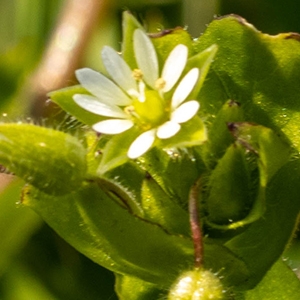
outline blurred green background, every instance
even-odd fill
[[[119,50],[121,38],[121,19],[122,11],[129,10],[151,31],[178,26],[186,26],[194,38],[200,36],[209,22],[216,16],[233,13],[238,14],[245,18],[258,29],[266,33],[275,34],[282,32],[300,32],[300,7],[297,0],[219,0],[40,0],[0,0],[0,121],[26,121],[62,127],[62,123],[73,126],[59,109],[48,102],[46,93],[52,90],[75,84],[74,70],[82,66],[89,66],[103,71],[99,53],[102,46],[108,44]],[[39,299],[76,300],[84,299],[112,300],[117,299],[113,289],[115,276],[81,255],[61,239],[33,212],[19,205],[23,183],[9,174],[3,168],[0,180],[0,300],[32,300]],[[294,269],[299,265],[300,257],[299,243],[295,243],[286,255],[289,262]]]

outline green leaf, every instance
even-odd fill
[[[182,235],[190,238],[190,233],[189,216],[186,210],[182,209],[174,200],[167,196],[167,195],[155,181],[151,177],[144,179],[142,187],[142,206],[145,213],[145,217],[155,223],[159,224],[169,232],[173,234]]]
[[[229,100],[223,105],[215,117],[209,129],[207,142],[203,146],[201,149],[201,155],[207,165],[211,168],[215,167],[215,166],[218,161],[224,154],[226,150],[229,146],[234,140],[234,139],[228,128],[227,124],[229,123],[243,121],[244,119],[243,109],[240,107],[239,103]]]
[[[294,231],[300,207],[300,203],[299,199],[300,189],[299,183],[300,179],[300,161],[296,160],[285,164],[273,177],[267,187],[266,192],[266,210],[262,218],[252,224],[242,233],[234,237],[224,245],[230,249],[247,264],[250,271],[250,279],[243,287],[247,289],[252,288],[263,278],[265,274],[275,261],[277,261],[282,254],[286,246]]]
[[[133,214],[108,195],[111,193],[115,194],[117,190],[109,190],[107,186],[103,186],[100,180],[99,184],[89,183],[77,192],[59,197],[45,194],[33,188],[26,189],[24,193],[23,204],[36,210],[51,227],[59,233],[62,237],[79,251],[97,263],[117,273],[132,276],[159,286],[169,287],[183,270],[193,269],[194,255],[192,240],[179,235],[173,235],[169,233],[160,225],[144,219]],[[247,281],[248,277],[248,270],[245,264],[232,252],[224,246],[216,244],[212,240],[206,239],[204,249],[204,256],[205,266],[215,272],[221,272],[226,284],[238,285]]]
[[[162,290],[164,289],[159,289],[157,285],[141,280],[138,278],[129,276],[125,276],[117,274],[116,277],[116,291],[120,300],[148,300],[159,299],[167,292]]]
[[[228,16],[213,21],[195,45],[195,51],[199,52],[214,44],[218,44],[218,51],[207,78],[206,83],[201,90],[200,96],[203,114],[216,115],[226,100],[231,99],[240,103],[245,115],[245,120],[268,127],[278,132],[283,132],[296,148],[300,149],[299,121],[300,115],[300,88],[298,81],[300,74],[300,44],[295,35],[291,34],[282,34],[275,36],[263,34],[239,17],[235,16]]]
[[[263,300],[298,300],[300,293],[300,281],[291,269],[280,259],[272,266],[272,267],[267,273],[261,282],[252,290],[246,291],[244,300],[256,300],[258,299]]]
[[[209,196],[205,203],[205,208],[207,215],[207,222],[213,226],[213,223],[221,225],[229,224],[228,228],[232,227],[229,225],[245,218],[249,213],[255,200],[257,187],[252,186],[251,179],[251,170],[252,166],[249,165],[249,155],[246,155],[245,150],[239,145],[232,144],[227,150],[225,154],[221,159],[209,178],[208,187]],[[254,220],[260,217],[265,210],[261,209]]]
[[[74,117],[81,122],[88,125],[92,125],[104,119],[101,116],[91,113],[82,108],[72,99],[75,94],[89,94],[85,89],[78,85],[76,86],[69,87],[54,91],[48,94],[52,101],[61,107],[65,111]]]
[[[17,175],[23,179],[46,193],[53,194],[63,194],[71,192],[79,188],[86,175],[86,151],[78,139],[68,134],[58,131],[28,124],[10,123],[12,124],[0,124],[0,162]]]
[[[236,123],[230,125],[232,132],[239,142],[251,151],[257,152],[260,171],[260,177],[261,185],[265,187],[267,183],[278,170],[288,161],[291,156],[291,150],[288,143],[284,142],[280,137],[271,130],[267,128],[262,126],[245,123]]]
[[[32,188],[25,190],[23,204],[36,210],[51,227],[59,233],[62,237],[79,251],[97,263],[117,273],[126,274],[157,284],[167,284],[178,275],[179,268],[190,268],[193,262],[193,250],[192,241],[183,237],[170,235],[158,225],[135,216],[108,196],[109,190],[105,192],[97,184],[89,183],[77,192],[63,196],[50,196]]]
[[[205,169],[204,164],[201,163],[201,158],[192,150],[184,150],[172,149],[165,151],[155,148],[138,160],[141,165],[156,181],[168,196],[172,198],[180,204],[183,208],[187,209],[188,203],[188,197],[191,187]],[[180,176],[177,174],[185,174],[184,179]]]

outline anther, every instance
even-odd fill
[[[141,70],[139,69],[134,69],[132,73],[133,78],[137,81],[139,81],[143,79],[143,74]]]
[[[160,79],[157,79],[155,83],[155,87],[157,90],[161,90],[165,87],[166,83],[166,81],[162,78],[158,78]]]

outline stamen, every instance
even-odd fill
[[[124,112],[129,115],[132,116],[136,113],[135,112],[134,106],[130,105],[132,106],[128,106],[124,108]]]
[[[134,69],[132,73],[133,78],[137,81],[141,81],[143,78],[143,74],[141,70],[139,69]]]
[[[166,81],[162,78],[158,78],[160,79],[157,79],[155,83],[155,87],[157,90],[161,90],[165,87],[166,83]]]

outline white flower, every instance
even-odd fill
[[[119,134],[136,125],[143,131],[132,143],[128,151],[128,157],[133,159],[142,155],[151,148],[156,138],[167,139],[175,135],[181,128],[181,124],[186,122],[195,116],[200,106],[196,100],[184,102],[193,89],[199,77],[199,68],[193,68],[185,75],[176,88],[170,100],[166,98],[165,94],[171,91],[180,77],[187,62],[188,50],[185,45],[179,44],[170,53],[164,65],[160,77],[157,55],[154,47],[148,36],[140,29],[136,29],[134,33],[134,50],[138,69],[132,70],[116,51],[109,47],[103,47],[102,58],[106,69],[113,81],[99,73],[87,68],[77,70],[76,75],[80,84],[93,95],[76,94],[73,98],[75,102],[87,111],[109,118],[93,125],[93,129],[98,132],[108,134]]]

